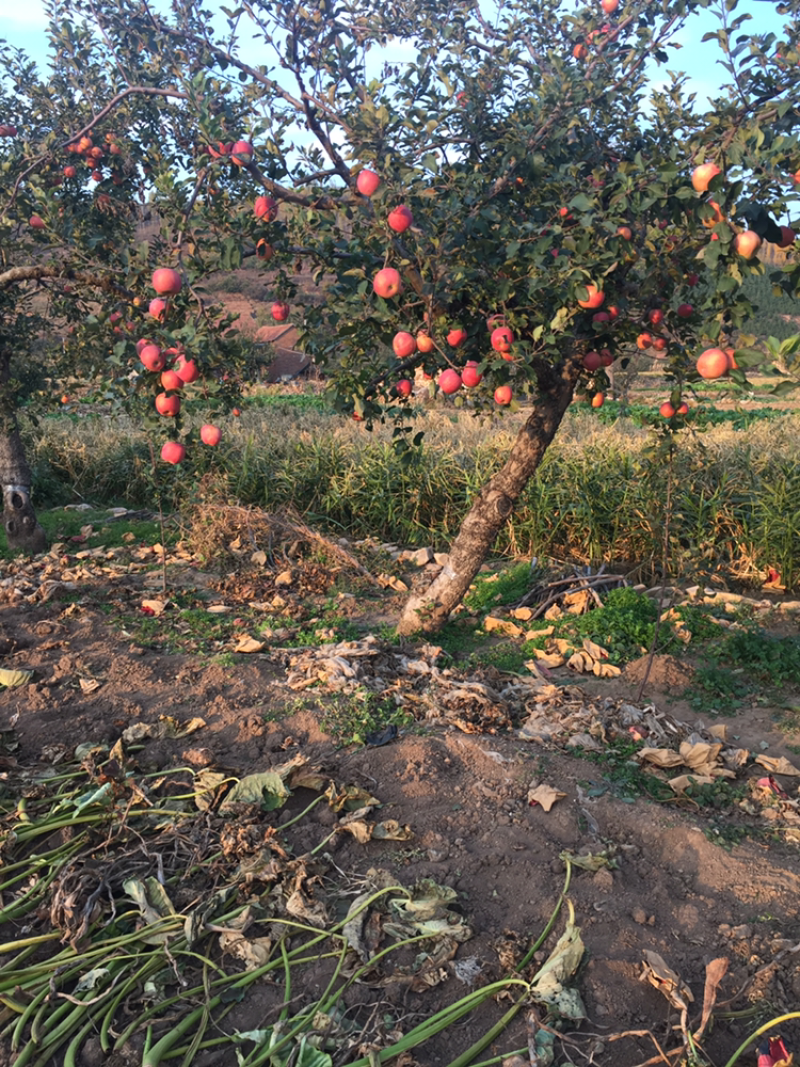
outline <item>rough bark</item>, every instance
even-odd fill
[[[434,633],[443,626],[466,593],[493,543],[558,430],[572,398],[579,371],[579,360],[566,363],[557,380],[537,398],[531,414],[517,436],[506,463],[485,485],[466,516],[451,547],[448,563],[425,592],[411,596],[404,607],[398,627],[398,634],[406,635],[419,632]]]
[[[10,379],[10,352],[0,347],[0,485],[3,501],[3,522],[9,547],[12,551],[32,555],[43,551],[48,547],[45,532],[38,522],[30,499],[31,487],[31,476],[17,422],[16,411],[16,399]]]

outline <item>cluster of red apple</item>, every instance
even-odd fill
[[[208,152],[212,159],[229,159],[238,166],[247,166],[252,162],[254,151],[252,144],[243,140],[229,143],[217,142],[217,145],[208,145]]]
[[[94,144],[93,139],[87,135],[82,136],[77,142],[72,143],[67,146],[67,152],[79,155],[86,166],[90,168],[90,177],[97,182],[103,181],[104,176],[102,163],[106,156],[121,156],[122,150],[114,133],[106,133],[105,138],[105,148]],[[76,165],[69,163],[63,167],[63,177],[73,179],[77,177],[79,172]],[[120,185],[124,180],[123,174],[113,170],[110,177],[115,185]]]
[[[200,372],[194,360],[188,359],[179,348],[164,349],[148,339],[142,339],[137,342],[137,353],[144,367],[152,373],[160,374],[160,383],[163,390],[155,398],[155,409],[164,417],[176,417],[181,409],[180,391],[184,385],[194,383],[200,376]],[[152,274],[152,285],[159,297],[150,302],[149,314],[161,322],[168,309],[169,297],[177,295],[182,290],[182,277],[174,268],[161,267]],[[185,445],[176,441],[166,441],[161,450],[161,459],[172,464],[180,463],[186,456]],[[208,424],[202,427],[200,433],[201,440],[207,445],[216,446],[221,439],[221,431],[215,426]],[[167,367],[168,360],[173,362]]]

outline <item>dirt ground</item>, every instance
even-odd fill
[[[737,843],[712,843],[707,811],[687,805],[623,799],[603,779],[603,768],[558,746],[521,740],[517,723],[493,733],[471,732],[443,720],[424,722],[382,746],[337,747],[320,724],[327,696],[304,689],[302,706],[286,681],[290,652],[275,647],[234,657],[233,666],[135,644],[100,607],[103,601],[142,599],[136,577],[118,581],[86,572],[78,600],[46,599],[6,566],[0,588],[0,648],[4,668],[33,668],[33,683],[0,693],[0,730],[16,732],[18,768],[41,765],[44,752],[86,741],[114,743],[131,724],[154,723],[167,714],[182,722],[199,715],[206,725],[189,739],[147,740],[135,757],[140,768],[151,771],[198,760],[244,775],[265,770],[300,752],[338,781],[363,787],[381,800],[381,816],[411,827],[411,840],[358,842],[351,835],[335,835],[326,849],[335,868],[353,877],[385,867],[406,886],[427,877],[457,890],[459,906],[473,932],[455,958],[472,960],[478,985],[498,978],[544,928],[564,885],[565,865],[559,854],[607,851],[615,865],[595,872],[574,868],[569,893],[587,950],[577,981],[589,1017],[556,1047],[556,1061],[627,1067],[661,1060],[656,1047],[675,1048],[678,1013],[659,990],[641,978],[644,950],[656,951],[687,983],[694,997],[690,1018],[699,1017],[706,964],[722,956],[730,962],[719,992],[719,1011],[757,1010],[747,1018],[717,1018],[702,1046],[709,1060],[720,1067],[758,1023],[797,1007],[800,996],[800,855],[796,844],[755,835]],[[354,993],[353,1010],[393,1010],[405,1029],[470,990],[450,962],[442,984],[419,992],[405,984]],[[446,1035],[415,1050],[413,1063],[437,1067],[467,1048],[508,1007],[494,1002]],[[643,701],[694,727],[697,717],[681,699],[690,676],[672,661],[655,661]],[[727,724],[741,746],[793,758],[769,708],[748,706]],[[633,665],[619,678],[587,681],[585,697],[637,702],[641,668]],[[290,844],[295,856],[311,850],[327,835],[336,816],[324,804],[297,825]],[[256,1027],[273,1005],[274,992],[257,987],[229,1018],[240,1030]],[[522,1015],[479,1059],[526,1046]],[[547,812],[527,799],[533,781],[549,783],[566,795]],[[236,1063],[231,1052],[223,1049],[196,1057],[197,1067]],[[280,825],[309,802],[302,794],[283,811],[263,815]],[[213,591],[214,579],[187,565],[182,580]],[[109,1062],[89,1040],[78,1061],[87,1067]],[[800,1026],[793,1022],[782,1031],[790,1047],[800,1050]],[[574,686],[576,679],[566,669],[552,672],[556,684]],[[565,922],[562,913],[553,936],[536,956],[543,961]],[[389,596],[383,608],[388,618],[402,601]],[[236,596],[228,586],[222,599],[236,611]],[[755,1066],[753,1048],[739,1062]],[[325,983],[329,973],[320,968],[315,985]],[[94,688],[79,684],[86,678],[101,682]],[[790,779],[780,779],[791,794],[796,791]],[[315,980],[300,995],[313,996]]]

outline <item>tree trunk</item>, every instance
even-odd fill
[[[44,551],[48,547],[44,530],[38,522],[30,499],[31,477],[19,432],[16,428],[6,432],[0,425],[0,483],[3,495],[3,521],[9,548],[12,552],[21,552],[31,555]]]
[[[560,375],[549,390],[540,394],[527,421],[520,431],[504,466],[485,485],[464,519],[450,551],[448,563],[424,593],[412,595],[404,607],[397,630],[401,636],[419,632],[433,633],[440,629],[464,597],[501,528],[511,513],[520,495],[538,467],[546,450],[554,438],[572,398],[580,367],[579,361],[571,360],[565,364]]]

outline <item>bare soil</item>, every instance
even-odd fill
[[[300,752],[337,780],[364,787],[381,799],[381,816],[411,826],[412,840],[359,842],[344,833],[332,839],[328,850],[337,869],[355,877],[380,866],[408,886],[425,877],[453,887],[474,935],[455,957],[475,960],[481,984],[500,976],[543,929],[562,891],[565,867],[559,853],[610,851],[616,866],[594,872],[575,869],[569,891],[588,952],[577,979],[589,1017],[572,1035],[578,1046],[557,1042],[556,1064],[572,1060],[619,1067],[658,1061],[657,1046],[675,1048],[678,1014],[661,992],[640,978],[644,950],[656,951],[685,980],[694,995],[693,1016],[700,1013],[706,964],[720,956],[730,961],[718,998],[731,1012],[756,1007],[751,1018],[718,1018],[703,1046],[710,1063],[721,1066],[758,1022],[797,1007],[800,990],[799,854],[797,846],[767,834],[743,837],[740,843],[714,843],[708,813],[697,805],[622,799],[603,779],[604,768],[558,747],[521,741],[515,728],[489,733],[423,723],[379,747],[338,747],[320,724],[330,695],[305,691],[303,705],[287,684],[288,653],[272,646],[223,665],[203,656],[166,653],[156,640],[144,649],[122,631],[103,605],[138,605],[147,593],[143,577],[85,573],[73,602],[43,595],[29,575],[23,582],[11,566],[5,568],[0,611],[2,667],[35,669],[32,684],[0,693],[0,730],[14,730],[20,746],[13,754],[20,768],[41,765],[45,751],[89,741],[113,743],[133,723],[154,723],[167,714],[182,722],[199,715],[207,725],[190,738],[146,741],[135,757],[140,769],[155,770],[198,761],[244,774],[263,771]],[[393,1011],[405,1029],[469,991],[449,963],[445,982],[420,992],[400,983],[379,991],[354,988],[352,1009]],[[691,685],[691,665],[665,656],[652,663],[643,699],[692,725],[696,717],[682,699]],[[405,1062],[438,1067],[466,1048],[507,1009],[494,1003]],[[772,709],[752,707],[727,722],[740,744],[788,755]],[[176,576],[182,586],[237,610],[236,583],[205,573],[191,560]],[[641,661],[615,679],[593,679],[583,687],[587,695],[636,700],[645,670]],[[314,848],[329,831],[334,816],[323,804],[297,825],[290,843],[295,856]],[[257,1027],[275,1004],[275,989],[263,985],[238,1006],[228,1020],[242,1030]],[[376,609],[390,618],[401,601],[388,592],[384,602],[351,606],[356,623],[375,627]],[[545,781],[566,794],[549,812],[526,801],[531,781]],[[526,1046],[522,1016],[479,1059]],[[197,1067],[234,1064],[233,1052],[223,1049],[196,1058]],[[303,795],[285,811],[263,815],[279,824],[309,803]],[[81,1053],[86,1067],[109,1062],[90,1041]],[[310,998],[328,978],[324,967],[300,994]],[[795,1022],[782,1030],[790,1047],[800,1048],[800,1028]],[[553,673],[558,684],[573,684],[576,678],[564,669]],[[241,608],[254,599],[252,589],[243,588]],[[101,682],[86,693],[80,679]],[[795,794],[793,779],[782,778],[784,789]],[[554,937],[536,955],[546,959]],[[756,1063],[753,1049],[740,1062]]]

